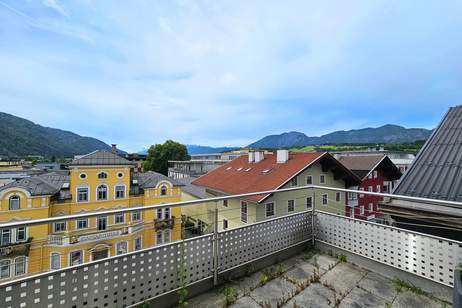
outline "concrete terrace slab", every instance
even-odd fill
[[[339,260],[329,256],[320,254],[315,255],[310,258],[307,252],[286,261],[255,273],[251,275],[227,284],[226,286],[233,288],[237,291],[237,300],[230,307],[238,308],[242,307],[259,308],[275,307],[282,306],[287,308],[298,307],[343,307],[384,307],[417,308],[450,307],[450,305],[432,298],[407,291],[398,292],[392,280],[381,275],[364,269],[346,262],[339,262]],[[189,300],[188,307],[199,308],[225,307],[225,297],[222,292],[225,287],[222,286]],[[277,273],[282,267],[282,272],[262,286],[259,280],[265,272]],[[314,270],[320,268],[320,277],[312,279]]]

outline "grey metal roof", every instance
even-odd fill
[[[179,180],[177,181],[184,185],[181,189],[185,192],[191,195],[200,199],[206,199],[207,197],[206,190],[204,187],[195,185],[191,183],[191,182],[197,178],[194,177],[189,177],[185,178],[177,179]]]
[[[0,191],[2,191],[11,188],[21,188],[27,190],[32,196],[49,195],[53,195],[59,192],[65,182],[69,182],[69,176],[55,173],[51,173],[38,176],[34,176],[18,180],[0,187]]]
[[[155,188],[159,182],[163,181],[167,181],[171,183],[172,183],[173,186],[182,186],[182,184],[177,181],[166,176],[162,174],[152,171],[147,171],[149,172],[138,173],[134,173],[132,179],[138,181],[138,186],[143,189],[148,188]]]
[[[462,201],[462,106],[451,107],[441,122],[420,151],[415,160],[393,192],[395,194],[454,201]]]
[[[73,166],[81,166],[102,165],[133,165],[133,163],[126,159],[110,152],[103,150],[98,150],[83,156],[77,159],[75,159],[68,165]]]

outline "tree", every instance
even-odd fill
[[[143,164],[143,169],[148,172],[149,170],[161,173],[168,176],[168,160],[175,160],[180,161],[184,160],[188,160],[191,158],[188,154],[186,146],[179,143],[171,140],[167,140],[164,144],[159,144],[153,145],[149,148],[148,153],[146,160]]]

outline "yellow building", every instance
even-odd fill
[[[69,171],[55,172],[16,181],[0,188],[0,223],[15,221],[46,218],[74,214],[135,207],[181,201],[181,189],[179,183],[155,172],[135,173],[131,162],[110,152],[96,151],[72,161],[69,166]],[[139,211],[128,213],[105,215],[89,218],[38,225],[0,229],[0,280],[74,265],[129,252],[181,239],[181,211],[177,208],[164,208],[166,209]]]

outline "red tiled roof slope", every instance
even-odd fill
[[[224,165],[213,170],[194,181],[193,184],[201,186],[228,194],[238,194],[263,191],[276,189],[326,153],[313,152],[311,153],[293,153],[289,154],[289,160],[285,163],[277,163],[275,154],[265,154],[265,158],[261,162],[255,163],[249,163],[247,154],[239,157]],[[263,198],[263,196],[251,196],[246,199],[257,202]],[[265,173],[263,170],[271,170]]]

